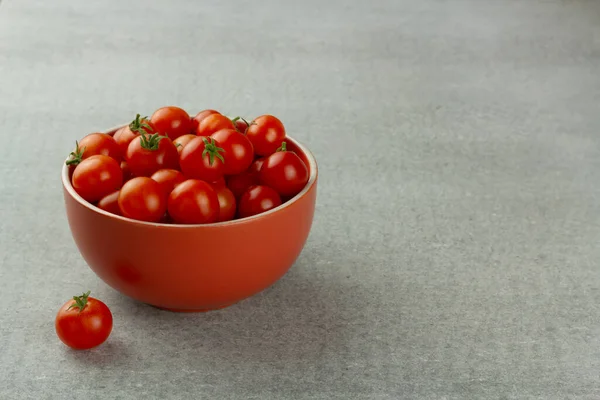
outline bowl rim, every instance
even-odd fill
[[[72,198],[85,207],[99,214],[125,222],[147,226],[161,227],[172,229],[209,228],[246,224],[258,219],[265,218],[282,210],[291,206],[308,193],[317,181],[318,173],[318,167],[315,157],[309,149],[296,140],[286,135],[286,140],[291,142],[304,153],[309,164],[309,180],[303,189],[297,194],[286,202],[268,211],[255,215],[249,217],[220,222],[204,224],[180,224],[156,223],[137,220],[110,213],[85,200],[75,191],[69,178],[69,169],[65,162],[70,158],[68,156],[63,163],[61,177],[63,186]],[[112,134],[128,124],[123,124],[104,131],[98,131],[99,133]]]

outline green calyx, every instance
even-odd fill
[[[243,134],[246,134],[246,132],[251,125],[255,125],[256,123],[253,121],[249,123],[248,121],[243,118],[239,116],[237,116],[231,120],[234,125],[235,129],[239,132]],[[238,129],[236,124],[235,124],[237,120],[241,120],[246,124],[246,128],[243,133]]]
[[[66,165],[77,165],[82,161],[84,152],[85,151],[85,147],[81,150],[78,143],[78,141],[76,141],[76,147],[75,151],[71,152],[70,155],[70,159],[66,161]]]
[[[73,296],[73,301],[74,299],[75,303],[69,306],[67,310],[69,310],[72,308],[79,308],[79,312],[80,314],[87,304],[89,295],[90,295],[91,291],[88,290],[85,294],[84,292],[81,296]]]
[[[214,158],[216,157],[224,163],[225,161],[223,157],[220,153],[224,151],[224,149],[217,147],[213,138],[205,138],[204,140],[205,148],[202,153],[203,159],[207,154],[209,158],[209,165],[213,166]]]
[[[153,127],[146,122],[148,117],[140,117],[140,114],[137,114],[135,119],[129,124],[130,131],[136,132],[140,134],[141,147],[149,150],[154,151],[158,149],[159,144],[160,140],[167,137],[154,132]]]
[[[150,134],[141,133],[140,135],[141,147],[149,150],[154,151],[158,150],[160,140],[164,139],[162,138],[167,138],[167,136],[163,136],[158,133]]]
[[[283,152],[287,151],[287,146],[285,140],[284,142],[282,142],[281,146],[275,151],[279,152]]]
[[[141,134],[144,131],[148,133],[152,133],[153,132],[153,128],[146,122],[148,117],[140,117],[140,114],[137,114],[136,117],[129,125],[130,130]]]

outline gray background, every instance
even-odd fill
[[[4,0],[0,5],[0,367],[0,399],[136,398],[279,399],[600,399],[600,278],[598,271],[600,228],[600,1],[519,0],[377,1],[155,1]],[[311,236],[295,267],[271,289],[226,310],[197,315],[170,314],[130,300],[106,286],[86,266],[73,243],[64,214],[59,171],[76,138],[172,103],[194,111],[209,107],[251,117],[264,113],[279,115],[292,135],[312,149],[322,169],[318,206]],[[54,315],[64,300],[87,289],[110,305],[116,319],[113,334],[104,345],[90,352],[72,352],[58,341],[53,328]]]

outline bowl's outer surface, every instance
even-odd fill
[[[219,224],[188,226],[143,223],[114,216],[88,204],[75,193],[70,184],[67,171],[63,168],[63,188],[68,220],[75,242],[83,257],[93,271],[106,283],[123,294],[155,306],[180,311],[200,311],[226,307],[265,289],[282,277],[297,259],[308,237],[314,214],[317,190],[316,162],[292,140],[293,149],[315,170],[311,172],[311,180],[304,191],[278,209],[252,218]]]

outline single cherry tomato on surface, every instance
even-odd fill
[[[309,177],[309,172],[307,167],[297,154],[286,149],[286,144],[284,141],[281,147],[278,151],[267,157],[262,165],[259,176],[261,183],[274,189],[282,196],[288,197],[293,196],[300,192],[307,184]]]
[[[121,128],[115,132],[113,137],[119,146],[121,154],[124,159],[129,145],[131,141],[142,133],[151,134],[155,132],[155,128],[146,117],[140,118],[140,114],[137,114],[135,119],[127,126]]]
[[[238,206],[238,213],[241,218],[243,218],[262,213],[274,208],[282,204],[280,196],[274,189],[263,185],[256,185],[250,187],[241,197]]]
[[[231,190],[224,186],[222,187],[216,188],[216,191],[219,204],[219,216],[216,222],[221,222],[228,221],[234,219],[236,211],[236,199]]]
[[[265,156],[272,154],[280,147],[282,142],[285,140],[286,134],[284,126],[279,119],[271,115],[264,115],[258,117],[251,123],[246,132],[246,135],[253,145],[255,153],[258,155]]]
[[[154,180],[160,185],[166,196],[168,196],[175,186],[181,183],[187,179],[180,171],[172,169],[162,169],[155,172],[150,178]]]
[[[224,156],[225,160],[224,171],[224,175],[233,175],[238,174],[244,171],[253,163],[254,153],[252,145],[248,139],[241,133],[233,129],[221,129],[210,136],[216,140],[224,151]]]
[[[55,319],[55,330],[60,340],[69,347],[80,350],[93,348],[105,342],[112,330],[113,322],[112,314],[107,306],[101,301],[92,297],[89,297],[90,291],[79,296],[74,296],[72,300],[68,301],[60,308]]]
[[[118,202],[119,207],[123,216],[141,221],[154,222],[158,222],[165,214],[167,207],[167,198],[160,184],[152,179],[147,177],[137,177],[130,180],[124,184],[119,193]]]
[[[212,223],[217,221],[219,217],[220,207],[216,191],[211,185],[201,180],[193,179],[189,179],[176,186],[170,194],[168,200],[168,213],[176,223],[183,224],[199,224]]]
[[[191,132],[195,133],[198,126],[201,121],[208,116],[214,114],[220,114],[217,110],[208,109],[206,110],[200,111],[199,113],[194,116],[191,120]]]
[[[99,208],[111,213],[118,215],[122,215],[118,204],[119,190],[118,190],[104,197],[99,201],[98,206]]]
[[[181,152],[186,145],[193,139],[197,137],[196,135],[192,134],[186,134],[181,136],[174,140],[173,139],[173,143],[176,147],[179,154],[181,154]]]
[[[239,117],[237,117],[232,120],[233,124],[234,122],[235,129],[239,132],[243,134],[245,134],[250,124],[243,118]]]
[[[233,122],[227,117],[223,115],[219,114],[212,114],[207,116],[201,121],[196,129],[195,133],[199,136],[209,136],[218,131],[222,129],[235,129]]]
[[[168,136],[172,140],[173,140],[180,136],[190,133],[192,124],[190,117],[186,111],[178,107],[173,106],[161,107],[153,113],[150,119],[155,128],[157,133]]]
[[[126,154],[126,160],[134,176],[150,176],[159,169],[179,169],[179,154],[176,147],[168,137],[156,133],[151,135],[143,134],[131,141]]]
[[[72,177],[72,184],[74,189],[81,197],[90,202],[95,202],[101,199],[105,196],[121,188],[123,181],[123,175],[119,163],[114,159],[105,155],[95,155],[81,161],[74,170]]]
[[[261,158],[255,159],[248,169],[248,172],[258,179],[260,175],[260,171],[265,160],[264,156],[263,158]]]
[[[179,160],[182,172],[188,177],[203,180],[207,182],[212,182],[217,180],[223,176],[226,160],[222,154],[224,150],[220,147],[220,143],[213,138],[200,136],[190,141],[181,152]]]
[[[240,174],[227,177],[227,186],[232,192],[237,200],[246,192],[248,188],[257,184],[259,179],[249,172],[245,171]]]
[[[93,133],[86,136],[78,142],[76,142],[76,147],[75,151],[71,153],[71,158],[67,161],[67,165],[76,165],[84,159],[88,158],[93,155],[105,155],[115,159],[117,161],[121,161],[121,152],[119,146],[112,136],[102,133]]]

